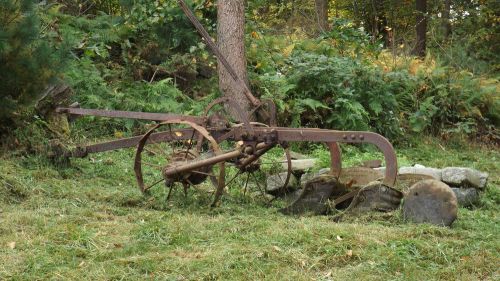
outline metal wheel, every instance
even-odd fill
[[[216,204],[221,193],[220,189],[225,186],[225,167],[224,162],[219,162],[215,168],[213,164],[197,168],[172,174],[171,171],[181,166],[222,154],[222,152],[218,144],[206,129],[192,122],[180,120],[171,120],[159,124],[150,129],[141,139],[138,144],[135,156],[134,169],[136,178],[139,188],[143,193],[160,184],[163,183],[170,189],[166,199],[169,199],[172,191],[176,184],[180,184],[184,187],[185,194],[190,186],[198,185],[202,183],[209,177],[216,182],[218,187],[215,193],[214,205]],[[164,133],[162,138],[157,137],[160,132]],[[168,136],[164,137],[166,131]]]

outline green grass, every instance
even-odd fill
[[[451,229],[404,222],[399,211],[389,215],[374,214],[335,223],[328,217],[290,217],[279,214],[275,206],[268,207],[259,197],[242,196],[237,189],[224,197],[221,208],[208,209],[210,199],[206,192],[191,190],[187,199],[179,191],[169,203],[164,202],[166,191],[157,191],[147,198],[142,197],[135,185],[132,169],[132,151],[128,150],[93,155],[88,159],[73,160],[72,167],[58,168],[37,157],[2,156],[0,160],[0,279],[31,280],[55,279],[60,280],[82,279],[87,280],[141,279],[164,280],[380,280],[499,280],[500,224],[498,213],[500,200],[500,151],[491,148],[460,144],[439,145],[435,139],[426,139],[418,146],[397,150],[401,164],[420,164],[438,167],[453,165],[473,167],[490,173],[489,189],[483,197],[481,205],[473,209],[459,209],[459,218]],[[370,150],[363,152],[355,148],[344,148],[344,161],[350,165],[380,155]],[[325,151],[315,150],[314,155],[323,155]]]

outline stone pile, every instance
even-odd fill
[[[458,205],[462,207],[469,207],[475,205],[479,202],[479,198],[480,192],[486,188],[488,178],[488,174],[471,168],[461,167],[447,167],[442,169],[430,168],[418,164],[412,167],[402,167],[398,170],[400,175],[411,174],[418,174],[430,176],[437,180],[444,182],[450,187],[457,197]]]
[[[302,155],[298,154],[292,156],[292,173],[288,185],[284,187],[287,174],[286,172],[268,176],[266,192],[274,196],[285,196],[285,200],[290,201],[290,205],[281,211],[288,214],[299,214],[307,211],[317,214],[324,214],[327,209],[339,207],[347,213],[353,208],[352,214],[357,210],[391,210],[399,207],[399,203],[404,194],[403,206],[402,208],[404,217],[415,222],[425,222],[439,225],[450,226],[457,217],[457,207],[471,207],[479,204],[481,192],[485,190],[489,174],[471,168],[463,167],[447,167],[442,169],[427,167],[417,164],[413,166],[399,168],[396,186],[392,188],[382,186],[380,181],[384,178],[385,167],[380,167],[381,161],[369,161],[360,167],[343,168],[339,179],[329,174],[330,168],[324,168],[315,173],[309,172],[317,163],[317,159],[309,159]],[[342,201],[347,193],[351,194],[359,189],[356,197],[348,201]],[[332,202],[343,202],[342,205],[331,205]]]

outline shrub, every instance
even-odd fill
[[[15,1],[11,0],[0,0],[0,72],[2,76],[0,83],[0,126],[0,130],[13,126],[21,110],[36,103],[38,98],[42,95],[45,87],[57,78],[64,63],[64,49],[57,50],[46,41],[41,38],[39,19],[37,15],[37,7],[34,0]]]

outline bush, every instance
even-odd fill
[[[46,41],[41,38],[39,19],[37,15],[37,7],[34,0],[24,0],[20,1],[10,0],[0,0],[0,72],[2,76],[0,83],[0,130],[4,130],[8,127],[12,127],[21,111],[37,102],[38,98],[42,95],[45,87],[57,78],[64,63],[64,50],[57,50]]]
[[[378,132],[394,141],[404,140],[415,134],[428,133],[445,137],[451,134],[458,134],[481,138],[485,141],[499,142],[498,131],[500,104],[498,97],[498,80],[493,78],[476,77],[471,73],[444,66],[433,60],[426,61],[412,60],[409,65],[399,64],[392,69],[386,66],[377,66],[368,59],[378,60],[366,54],[358,58],[350,53],[341,53],[330,44],[329,38],[321,40],[304,40],[292,46],[293,50],[287,58],[287,54],[268,56],[275,59],[271,61],[262,56],[254,55],[255,51],[251,51],[251,58],[259,60],[258,64],[266,66],[253,69],[259,76],[253,76],[257,86],[264,95],[274,99],[283,113],[281,120],[285,125],[314,127],[344,130],[370,130]]]

